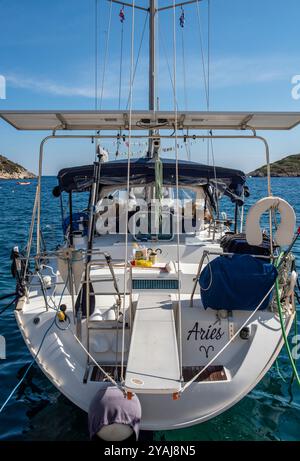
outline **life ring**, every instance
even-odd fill
[[[275,208],[280,212],[281,220],[275,233],[274,240],[277,245],[282,246],[290,245],[293,240],[296,221],[295,213],[291,205],[280,197],[265,197],[254,204],[249,210],[246,221],[246,239],[249,245],[260,245],[262,242],[262,231],[260,227],[260,219],[262,214],[271,208]]]

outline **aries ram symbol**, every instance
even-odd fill
[[[202,349],[204,350],[206,357],[207,359],[208,357],[210,348],[211,349],[213,353],[214,351],[214,346],[210,345],[207,347],[206,347],[202,345],[199,348],[200,353]]]

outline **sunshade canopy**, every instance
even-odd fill
[[[209,194],[208,186],[215,188],[219,191],[230,197],[233,202],[242,202],[243,189],[246,179],[245,175],[242,171],[220,167],[209,166],[187,161],[180,160],[178,165],[179,169],[179,186],[201,186],[206,187]],[[75,191],[79,192],[89,190],[93,180],[94,165],[81,166],[63,169],[58,174],[58,179],[60,191],[70,192]],[[125,160],[105,162],[101,165],[100,182],[100,186],[126,186],[127,180],[128,163],[126,159]],[[155,181],[155,160],[144,158],[133,159],[130,164],[130,186],[143,185],[151,183]],[[173,159],[161,159],[163,166],[163,185],[176,185],[176,161]]]
[[[131,129],[136,130],[145,130],[156,127],[173,130],[175,125],[175,114],[171,111],[132,111],[131,116],[129,111],[59,111],[20,111],[9,110],[0,112],[1,118],[19,130],[114,130],[118,131]],[[176,116],[178,129],[209,130],[242,130],[250,127],[256,130],[288,130],[300,124],[300,112],[205,112],[193,111],[191,112],[178,112]]]

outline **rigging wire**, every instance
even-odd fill
[[[112,4],[113,4],[112,0],[110,0],[109,18],[108,25],[108,29],[106,37],[106,42],[104,60],[103,69],[102,80],[100,98],[99,108],[101,111],[102,107],[103,97],[104,92],[104,88],[106,72],[107,62],[109,47],[110,34],[111,28],[112,8]]]
[[[177,248],[177,256],[178,278],[178,332],[179,354],[180,378],[182,380],[182,332],[181,309],[181,299],[180,284],[181,280],[180,269],[180,222],[179,215],[180,217],[179,196],[179,161],[177,135],[177,120],[178,116],[177,109],[177,96],[176,92],[177,74],[176,46],[177,45],[176,38],[176,15],[175,0],[173,0],[173,80],[174,84],[173,89],[174,118],[175,120],[174,133],[176,164],[176,210],[177,218],[176,216]]]
[[[186,65],[185,52],[184,33],[185,29],[184,28],[184,22],[181,21],[181,38],[182,58],[182,68],[183,74],[184,94],[184,103],[185,111],[187,111],[188,104],[187,95],[186,75]],[[181,6],[182,14],[184,14],[184,11],[182,7]],[[181,15],[180,19],[182,17]]]
[[[98,0],[95,0],[94,7],[94,20],[95,36],[94,45],[95,61],[94,65],[95,69],[94,82],[94,106],[96,112],[98,109],[98,96],[99,98],[98,91],[98,34],[99,36],[98,29]],[[95,162],[97,158],[97,151],[98,141],[97,139],[95,143],[94,162]],[[95,134],[97,134],[97,131],[95,131]]]
[[[125,21],[124,4],[119,13],[119,16],[121,24],[121,30],[120,51],[120,58],[119,79],[119,87],[118,106],[118,110],[120,110],[121,106],[122,83],[122,78],[123,58],[123,52],[124,32],[124,23]],[[117,146],[115,156],[118,157],[121,143],[120,139],[118,137],[117,142]]]
[[[8,294],[7,294],[0,297],[0,301],[1,301],[3,300],[11,297],[17,295],[17,292],[13,292]]]
[[[0,310],[0,315],[1,315],[11,306],[15,303],[17,302],[18,298],[18,296],[15,297],[15,298]]]
[[[131,42],[131,48],[130,71],[130,87],[129,118],[128,145],[128,151],[127,174],[127,197],[129,199],[130,185],[130,160],[131,152],[132,130],[131,126],[132,124],[132,116],[133,94],[132,90],[133,88],[134,57],[134,41],[135,35],[134,31],[135,23],[135,0],[133,0],[132,7],[132,19]],[[121,378],[124,383],[124,365],[125,343],[125,325],[126,321],[125,317],[126,299],[126,280],[128,265],[128,224],[129,210],[128,199],[126,201],[125,226],[125,250],[124,273],[124,291],[123,308],[122,331],[122,342],[121,365]]]
[[[95,8],[94,14],[95,18],[94,17],[95,22],[94,27],[95,25],[95,41],[94,45],[95,59],[95,65],[94,63],[95,71],[94,81],[95,89],[94,87],[95,95],[95,110],[97,110],[98,106],[98,0],[95,0],[94,8]]]
[[[159,28],[160,41],[161,41],[165,59],[167,64],[168,72],[172,87],[172,92],[174,95],[174,85],[172,73],[171,68],[166,50],[165,39],[165,38],[162,31]],[[179,107],[178,102],[176,102],[177,108],[178,112],[179,111]]]
[[[182,12],[180,17],[181,37],[182,60],[183,79],[184,89],[184,108],[186,112],[188,109],[187,86],[186,81],[186,69],[185,48],[184,33],[185,19],[185,15],[183,7],[181,5],[181,10]],[[191,158],[191,151],[189,138],[184,144],[186,150],[187,158],[190,162]]]
[[[54,324],[55,322],[55,317],[54,319],[50,325],[44,334],[44,335],[41,342],[39,347],[35,355],[33,360],[31,361],[24,374],[17,384],[13,389],[9,395],[0,408],[0,414],[4,410],[7,405],[17,390],[24,381],[29,371],[34,364],[41,349],[45,339],[48,333]]]
[[[207,23],[208,24],[207,31],[207,87],[208,101],[207,110],[210,111],[210,95],[211,77],[210,79],[211,71],[211,7],[210,0],[208,0]],[[217,183],[216,170],[213,139],[211,137],[210,142],[210,148],[214,171],[215,180]],[[216,194],[216,198],[217,218],[219,219],[220,212],[219,207],[219,200]],[[210,134],[213,134],[211,129]],[[209,156],[209,151],[208,154]]]
[[[210,35],[211,29],[211,15],[210,0],[208,0],[208,11],[207,15],[208,15],[207,19],[208,23],[207,34],[207,84],[208,104],[208,111],[210,108],[210,65],[211,59],[210,61],[211,47],[211,33]]]
[[[120,110],[121,104],[122,83],[122,77],[123,57],[123,51],[124,31],[124,23],[125,19],[124,10],[124,5],[123,8],[121,10],[119,15],[121,23],[121,31],[120,50],[120,60],[119,79],[119,86],[118,105],[118,110]],[[123,15],[121,15],[121,11],[123,11]]]
[[[200,43],[201,56],[203,73],[205,93],[206,105],[207,111],[211,110],[210,109],[210,83],[211,71],[210,67],[211,57],[211,13],[210,0],[208,0],[207,25],[207,63],[205,67],[205,61],[203,41],[201,21],[200,11],[199,0],[196,0],[196,7],[198,24]],[[214,170],[214,177],[216,184],[217,182],[216,167],[215,162],[214,147],[212,139],[207,139],[207,163],[209,166],[210,158],[210,152],[211,156]],[[216,204],[217,218],[219,218],[219,200],[216,192]],[[207,134],[212,136],[212,129]]]
[[[33,360],[31,361],[22,377],[1,406],[0,409],[0,413],[3,411],[15,393],[16,391],[24,381],[28,373],[34,364],[41,350],[48,333],[51,329],[55,323],[56,319],[56,312],[54,318],[52,321],[49,326],[46,330],[43,336],[39,346],[36,353],[35,354]],[[62,291],[60,298],[59,304],[60,306],[68,281],[68,276],[67,279]]]
[[[204,82],[205,96],[207,109],[209,110],[210,100],[209,102],[208,84],[206,72],[205,62],[204,49],[203,43],[202,30],[200,14],[199,0],[197,0],[196,4],[196,8],[198,24],[200,43],[200,47],[202,63],[203,76]]]
[[[156,92],[155,91],[156,97],[156,99],[154,107],[155,111],[159,111],[160,110],[159,89],[158,82],[158,78],[160,70],[160,56],[159,51],[160,49],[159,34],[156,33],[156,37],[155,56],[155,73],[154,78],[155,76],[155,83],[154,81]],[[156,13],[156,31],[159,30],[160,20],[160,15]]]
[[[132,84],[134,84],[135,79],[138,65],[140,57],[141,51],[145,33],[147,23],[149,14],[148,10],[146,16],[145,14],[145,19],[142,32],[141,38],[137,55],[137,58],[135,63],[134,72],[133,70]],[[129,89],[129,93],[126,106],[126,110],[128,109],[130,102],[131,95]]]

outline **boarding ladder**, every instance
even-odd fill
[[[93,295],[96,303],[96,295],[116,296],[115,304],[116,310],[120,309],[123,303],[124,294],[129,296],[129,312],[131,318],[132,306],[131,275],[131,266],[125,267],[124,260],[112,260],[108,253],[98,252],[96,255],[98,259],[93,259],[87,263],[87,268],[85,280],[81,283],[86,285],[86,344],[87,351],[91,354],[90,334],[91,330],[101,330],[109,328],[112,331],[116,331],[118,319],[114,320],[98,321],[91,318],[92,314],[90,308],[90,300]],[[88,354],[86,368],[84,375],[83,382],[86,383],[89,375],[90,366],[94,364]],[[106,289],[99,291],[90,289],[97,284],[102,283],[110,284]],[[120,289],[120,281],[124,286],[124,270],[126,271],[125,282],[126,290],[123,285]],[[126,329],[130,329],[131,321],[126,325]]]

